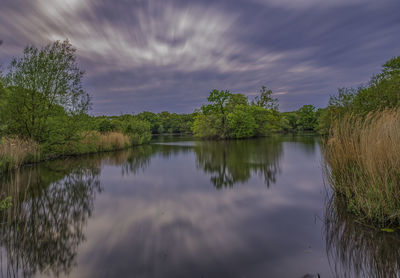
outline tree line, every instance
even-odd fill
[[[280,112],[278,102],[271,90],[262,85],[258,96],[250,100],[244,94],[232,93],[227,90],[212,90],[207,99],[208,103],[189,114],[179,114],[166,112],[156,113],[146,111],[136,114],[128,114],[117,116],[100,116],[96,117],[89,115],[92,101],[81,84],[84,73],[78,66],[76,59],[76,49],[67,40],[55,42],[41,48],[30,46],[26,47],[21,57],[13,58],[5,73],[0,75],[0,160],[4,164],[15,165],[16,154],[4,145],[11,146],[15,143],[7,138],[19,138],[25,140],[23,145],[35,145],[41,154],[39,159],[122,148],[148,142],[153,134],[192,134],[200,138],[223,139],[235,139],[264,136],[277,132],[297,132],[308,131],[328,134],[332,123],[346,113],[355,113],[364,114],[382,107],[393,107],[398,103],[399,59],[393,59],[387,62],[382,73],[373,77],[368,85],[357,89],[340,89],[337,95],[332,96],[326,109],[317,109],[311,105],[305,105],[296,111],[288,112]]]
[[[92,145],[96,135],[113,132],[128,136],[131,141],[116,145],[115,147],[140,144],[148,142],[153,134],[178,133],[187,133],[206,138],[241,138],[266,135],[271,132],[282,131],[316,130],[316,109],[312,106],[305,106],[297,111],[289,113],[279,113],[277,100],[272,97],[273,93],[265,87],[261,88],[260,95],[250,102],[243,94],[233,94],[228,91],[212,90],[208,99],[209,103],[189,114],[179,114],[166,112],[156,113],[147,111],[136,114],[127,114],[119,116],[102,116],[96,117],[88,115],[91,105],[90,97],[82,86],[83,71],[79,69],[75,56],[76,50],[68,40],[58,41],[41,48],[30,46],[25,48],[22,57],[13,58],[5,74],[0,74],[0,138],[15,137],[31,140],[40,147],[42,157],[90,152],[97,151],[84,142],[89,137]]]

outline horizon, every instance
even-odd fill
[[[83,81],[85,89],[92,97],[92,115],[136,114],[143,111],[181,113],[191,113],[205,103],[207,96],[212,89],[229,90],[233,93],[241,93],[252,99],[263,84],[273,91],[278,99],[281,111],[293,111],[306,104],[311,104],[319,108],[327,105],[330,95],[335,94],[340,87],[357,87],[368,82],[371,76],[379,72],[385,61],[400,54],[400,30],[400,1],[388,0],[378,2],[369,0],[331,1],[304,0],[300,1],[257,0],[217,1],[204,0],[191,3],[179,0],[157,1],[136,1],[129,3],[124,1],[98,2],[92,0],[48,1],[40,0],[24,3],[20,0],[5,0],[0,11],[0,62],[4,72],[12,57],[20,57],[25,46],[31,44],[41,47],[54,41],[68,39],[77,50],[77,62],[86,73]]]

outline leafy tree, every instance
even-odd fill
[[[398,77],[400,74],[400,56],[396,57],[395,57],[386,62],[383,66],[382,75],[381,73],[381,78],[386,79],[391,79],[394,77]]]
[[[265,108],[265,109],[278,110],[278,102],[277,98],[273,98],[272,95],[273,94],[272,90],[268,90],[265,86],[262,86],[260,91],[260,95],[255,97],[254,102],[253,100],[253,105],[256,105]]]
[[[211,137],[223,139],[230,138],[243,138],[257,136],[262,136],[266,135],[272,131],[277,131],[281,130],[282,118],[280,114],[277,110],[277,106],[273,106],[266,98],[269,94],[264,87],[262,97],[257,104],[253,102],[253,105],[249,105],[247,97],[242,94],[233,94],[228,91],[223,91],[213,90],[208,98],[210,104],[202,106],[200,112],[195,118],[192,130],[195,135],[201,137]],[[262,103],[268,107],[272,107],[275,109],[266,109]],[[275,103],[273,99],[272,101],[273,105]]]
[[[222,89],[221,91],[214,89],[215,90],[211,91],[209,97],[206,99],[212,104],[208,107],[210,107],[212,112],[215,113],[219,114],[221,118],[221,137],[223,138],[227,137],[228,128],[227,123],[227,116],[226,105],[232,94],[227,90],[223,91]]]
[[[130,137],[132,145],[139,145],[146,142],[150,141],[151,137],[151,133],[150,124],[149,122],[140,120],[133,117],[128,118],[127,116],[126,118],[122,123],[122,125],[123,133],[128,135]]]
[[[191,129],[194,135],[198,137],[205,138],[216,138],[220,137],[220,133],[219,132],[221,129],[221,118],[217,116],[219,115],[213,114],[205,114],[199,113],[201,114],[196,115],[193,125]]]
[[[316,127],[317,121],[315,109],[316,108],[312,105],[303,105],[297,112],[298,117],[297,119],[297,123],[298,129],[305,130],[312,130]]]
[[[318,127],[321,133],[327,133],[332,125],[333,121],[340,119],[345,115],[351,113],[364,116],[371,112],[383,109],[397,107],[400,103],[400,56],[391,59],[384,64],[381,73],[372,77],[368,85],[357,89],[349,88],[343,88],[339,89],[337,95],[331,96],[328,106],[324,112],[319,114],[318,121]]]
[[[211,104],[214,109],[214,111],[223,114],[225,114],[225,106],[232,95],[228,90],[224,91],[222,90],[220,91],[215,89],[211,91],[207,99]]]
[[[48,118],[61,107],[65,110],[68,115],[75,115],[87,112],[90,103],[88,94],[82,89],[81,79],[84,73],[77,66],[75,54],[76,49],[72,47],[68,40],[62,42],[57,41],[40,49],[33,46],[29,46],[25,48],[23,57],[13,59],[10,65],[5,79],[6,85],[10,91],[8,102],[8,109],[11,133],[28,137],[42,143],[45,139],[44,134],[46,133]]]
[[[244,106],[248,105],[248,100],[246,96],[242,94],[231,94],[226,104],[226,110],[230,112],[232,112],[236,107],[240,105],[244,105]]]
[[[248,113],[255,119],[256,124],[254,132],[254,135],[259,136],[264,136],[269,134],[272,132],[281,130],[281,116],[279,112],[275,110],[266,109],[262,107],[253,105],[249,107]]]
[[[140,120],[147,121],[149,122],[151,126],[151,130],[153,134],[155,134],[162,133],[163,131],[162,121],[158,115],[152,112],[146,111],[145,111],[136,115]]]
[[[229,113],[227,117],[229,129],[229,138],[246,138],[254,136],[257,125],[255,120],[253,116],[249,111],[248,106],[242,105],[238,105],[234,111]]]
[[[294,111],[292,112],[283,112],[282,115],[289,127],[288,126],[288,130],[292,131],[296,131],[298,126],[298,116],[296,112]]]

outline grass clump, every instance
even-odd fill
[[[111,151],[124,149],[136,145],[147,143],[152,136],[146,133],[140,134],[136,133],[132,133],[128,135],[123,133],[114,131],[106,132],[100,132],[91,130],[80,134],[78,139],[64,142],[59,144],[46,144],[40,145],[29,139],[23,139],[16,137],[5,137],[0,139],[0,173],[3,172],[16,169],[25,164],[61,157],[92,153]]]
[[[0,171],[6,171],[19,168],[23,164],[33,162],[39,160],[39,145],[32,140],[28,139],[22,139],[18,137],[6,137],[4,138],[0,138]]]
[[[123,149],[131,146],[131,141],[128,135],[123,134],[119,132],[112,132],[102,133],[95,131],[90,131],[79,143],[83,148],[87,150],[87,152],[99,152],[117,150]]]
[[[324,151],[331,186],[337,195],[343,196],[348,210],[357,215],[362,221],[376,224],[381,227],[400,225],[400,108],[369,113],[366,117],[350,114],[333,123],[330,135],[324,144]]]

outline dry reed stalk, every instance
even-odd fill
[[[0,139],[0,168],[3,170],[9,170],[14,169],[19,167],[23,164],[27,162],[33,162],[37,160],[39,156],[39,147],[37,143],[32,140],[28,139],[23,139],[16,137],[6,137]]]
[[[96,131],[92,131],[82,137],[81,144],[86,145],[84,146],[89,146],[96,151],[108,151],[126,148],[131,145],[131,141],[128,136],[118,132],[114,132],[102,133]]]
[[[324,145],[325,160],[328,164],[331,184],[336,193],[345,197],[348,209],[370,222],[375,222],[382,226],[400,224],[400,109],[391,109],[368,114],[365,118],[355,115],[350,115],[334,123],[330,136]]]

